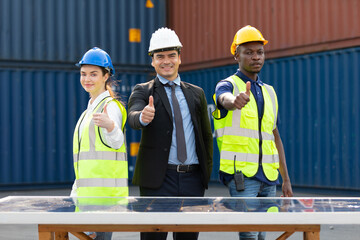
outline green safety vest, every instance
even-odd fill
[[[85,116],[87,111],[82,113],[74,132],[73,145],[74,167],[76,179],[77,191],[77,196],[82,197],[88,197],[92,196],[97,197],[124,197],[128,196],[128,166],[125,143],[121,147],[120,149],[114,149],[103,143],[100,133],[100,128],[93,123],[91,114],[87,119]],[[118,106],[122,115],[122,129],[123,131],[127,115],[126,110],[120,102],[110,97],[105,97],[92,112],[94,113],[98,113],[102,112],[105,105],[111,101],[115,102]],[[82,132],[81,139],[79,136],[79,126],[82,121],[84,121],[84,126]]]
[[[215,133],[220,154],[220,170],[229,174],[234,174],[234,160],[236,155],[235,165],[237,170],[242,171],[245,176],[252,177],[257,173],[259,166],[260,133],[262,140],[262,165],[266,178],[271,181],[275,181],[278,177],[279,159],[277,150],[274,139],[273,131],[276,127],[276,123],[278,108],[277,97],[274,89],[269,85],[265,84],[261,87],[263,92],[264,104],[264,112],[261,124],[261,132],[259,129],[259,122],[257,104],[252,92],[250,95],[250,100],[241,110],[237,109],[233,111],[228,111],[226,117],[220,119],[220,111],[217,107],[213,113]],[[242,92],[246,91],[246,84],[238,76],[234,75],[226,79],[233,84],[233,95],[235,96]],[[214,93],[214,102],[216,103],[215,95]]]

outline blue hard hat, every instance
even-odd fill
[[[115,75],[115,70],[112,64],[111,58],[110,57],[108,53],[101,49],[97,47],[94,47],[86,52],[83,56],[81,60],[76,64],[76,66],[81,67],[81,65],[85,65],[85,64],[98,66],[103,67],[109,71],[111,75]]]

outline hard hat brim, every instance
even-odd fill
[[[103,68],[108,71],[111,76],[114,76],[115,74],[115,70],[111,67],[104,67],[100,65],[95,64],[83,63],[76,63],[75,66],[79,67],[80,69],[82,65],[90,65],[97,66],[101,68]]]
[[[257,40],[255,41],[250,41],[244,42],[240,44],[235,44],[234,42],[231,46],[231,50],[230,48],[232,55],[235,55],[236,49],[238,46],[251,42],[262,42],[263,44],[263,46],[267,44],[268,42],[268,40]]]
[[[154,53],[161,52],[176,50],[179,52],[180,55],[180,49],[182,48],[177,46],[175,47],[164,48],[156,49],[148,53],[149,56],[153,56]]]

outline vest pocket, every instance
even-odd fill
[[[221,150],[227,151],[241,153],[246,153],[248,152],[249,144],[249,139],[248,137],[238,136],[233,136],[227,135],[223,140],[223,149]]]
[[[253,129],[257,129],[257,113],[254,111],[247,109],[243,109],[241,113],[241,119],[240,126],[244,128]]]
[[[250,118],[256,118],[257,116],[256,112],[251,110],[247,110],[243,112],[244,116]]]

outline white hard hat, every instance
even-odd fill
[[[152,36],[150,40],[150,44],[149,49],[148,51],[150,56],[152,56],[154,52],[160,51],[175,50],[180,50],[182,46],[182,45],[178,37],[174,31],[170,29],[166,28],[160,28],[152,34]]]

